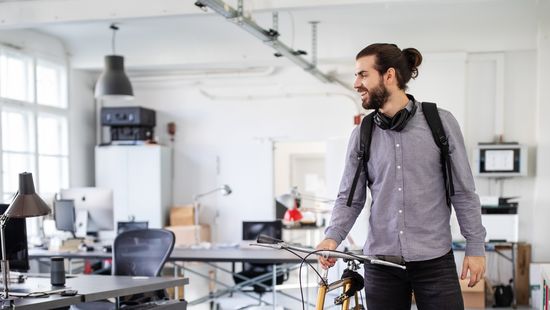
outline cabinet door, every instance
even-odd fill
[[[127,165],[128,169],[128,216],[134,216],[136,221],[149,221],[149,228],[162,228],[161,213],[161,163],[161,158],[160,147],[156,146],[146,146],[142,147],[136,147],[128,149]]]
[[[127,196],[129,195],[128,188],[128,180],[127,176],[128,172],[127,159],[127,152],[126,148],[108,147],[96,147],[96,159],[95,163],[96,167],[95,171],[96,183],[96,187],[111,189],[113,192],[113,214],[116,230],[116,221],[128,221],[128,205]]]

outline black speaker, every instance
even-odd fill
[[[156,124],[156,114],[154,110],[136,106],[137,107],[103,107],[101,110],[101,125],[106,126],[135,126],[154,127]]]
[[[142,141],[149,140],[153,139],[153,133],[154,135],[153,127],[148,127],[126,126],[114,126],[110,128],[111,137],[111,141]]]

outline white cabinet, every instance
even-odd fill
[[[95,169],[96,187],[113,189],[114,209],[114,221],[127,221],[133,218],[137,221],[149,221],[149,228],[161,228],[167,225],[168,211],[171,204],[171,152],[169,147],[157,145],[113,145],[109,146],[97,146],[95,152]]]

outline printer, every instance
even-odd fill
[[[480,197],[482,212],[482,222],[487,231],[486,242],[518,242],[519,219],[517,213],[518,203],[516,200],[519,197]]]

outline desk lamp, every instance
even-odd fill
[[[41,216],[49,214],[51,211],[47,204],[36,194],[32,176],[31,173],[24,172],[19,174],[19,189],[11,204],[4,213],[0,217],[0,232],[2,259],[1,262],[2,276],[4,286],[3,290],[3,294],[0,300],[3,306],[5,301],[7,301],[11,304],[13,300],[9,298],[9,262],[6,254],[5,237],[5,229],[7,222],[10,218],[23,218]]]
[[[199,226],[199,199],[205,196],[221,191],[223,196],[226,196],[231,194],[232,193],[232,189],[226,184],[222,186],[211,190],[204,193],[198,194],[193,196],[194,219],[195,225]],[[199,228],[195,228],[195,244],[199,245],[200,241]]]

